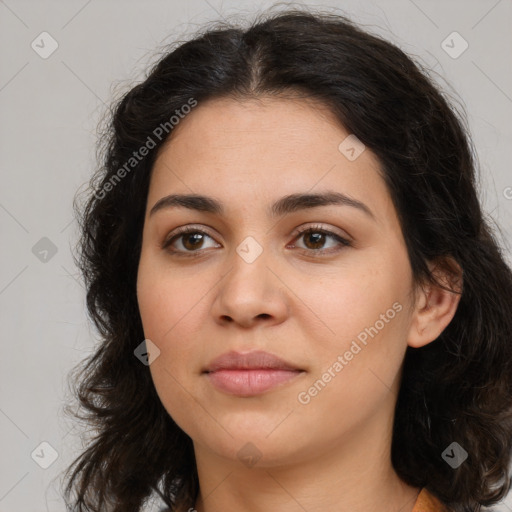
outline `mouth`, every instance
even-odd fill
[[[304,370],[269,353],[261,351],[256,351],[243,354],[232,351],[222,355],[211,362],[202,372],[213,386],[224,393],[245,397],[259,395],[274,388],[279,387],[304,373]]]

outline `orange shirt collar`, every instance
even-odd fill
[[[449,512],[445,505],[444,505],[434,496],[428,492],[426,488],[423,488],[420,492],[418,496],[413,509],[412,512]]]

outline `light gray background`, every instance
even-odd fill
[[[0,0],[0,39],[2,56],[0,74],[0,170],[1,174],[0,211],[2,262],[0,269],[0,311],[3,340],[0,369],[0,512],[58,512],[65,510],[58,489],[58,476],[80,450],[78,427],[64,418],[61,408],[66,396],[68,370],[94,350],[95,334],[87,320],[84,304],[84,291],[69,251],[77,236],[71,205],[74,193],[87,180],[95,166],[96,127],[106,105],[128,88],[131,80],[140,79],[146,66],[155,60],[155,50],[164,43],[186,38],[205,22],[238,13],[237,19],[270,6],[271,2],[196,0],[187,2],[90,0],[44,1]],[[503,244],[512,241],[512,187],[510,164],[512,134],[512,0],[393,0],[379,1],[334,0],[307,3],[344,12],[373,31],[383,35],[436,71],[441,85],[464,104],[482,168],[482,199],[487,212],[503,229]],[[445,52],[440,43],[455,30],[470,44],[467,50],[455,60]],[[40,468],[30,455],[44,440],[58,452],[58,459],[47,469]],[[45,30],[58,42],[58,49],[45,60],[30,45]],[[57,247],[57,253],[42,262],[31,249],[45,236]],[[495,510],[512,511],[512,498]],[[48,449],[39,450],[40,460],[48,456]],[[509,244],[505,252],[511,262]]]

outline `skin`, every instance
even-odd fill
[[[138,301],[145,334],[161,351],[149,367],[158,395],[169,414],[193,441],[201,491],[195,507],[198,512],[234,510],[252,511],[337,511],[364,512],[371,510],[410,512],[420,489],[408,486],[397,477],[390,460],[392,424],[406,346],[420,347],[435,340],[454,316],[459,296],[435,287],[415,285],[397,214],[380,172],[379,160],[367,148],[352,162],[337,147],[349,134],[323,105],[303,98],[266,98],[255,100],[214,99],[201,103],[178,125],[156,159],[150,183],[137,285]],[[256,397],[229,396],[213,387],[201,371],[213,359],[229,350],[246,351],[264,349],[305,370],[292,380]],[[340,192],[367,205],[374,217],[348,205],[333,205],[304,209],[274,220],[266,215],[270,204],[287,194],[328,191]],[[403,308],[306,404],[298,402],[298,394],[308,390],[366,328],[372,326],[397,302]],[[225,216],[175,207],[148,214],[157,201],[171,193],[204,194],[223,202]],[[201,252],[200,258],[181,257],[160,246],[179,227],[188,225],[208,234],[194,246],[187,235],[175,239],[171,247],[182,253]],[[319,226],[351,241],[346,247],[329,236],[320,241],[296,233],[297,228]],[[235,249],[250,235],[264,250],[251,264],[244,260]],[[259,457],[253,466],[237,454],[249,442]]]

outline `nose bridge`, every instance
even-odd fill
[[[240,286],[244,291],[244,293],[253,292],[262,293],[267,285],[269,269],[266,267],[270,264],[269,260],[270,250],[265,243],[264,236],[255,234],[245,236],[239,244],[235,248],[231,260],[232,269],[229,276],[230,286]],[[250,285],[248,290],[244,289]]]
[[[279,281],[272,273],[271,251],[269,247],[264,247],[264,238],[268,241],[268,237],[261,236],[261,242],[255,238],[259,235],[246,235],[234,249],[229,262],[230,269],[220,284],[219,294],[216,299],[215,312],[219,318],[228,316],[241,323],[249,323],[260,315],[278,317],[287,309],[279,289]]]

